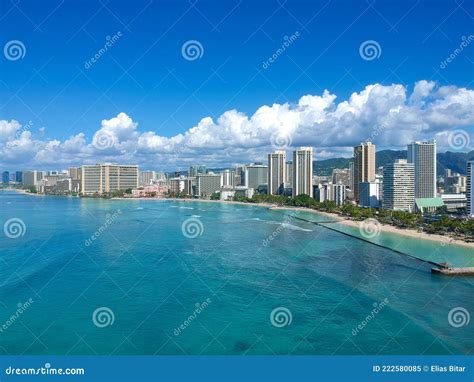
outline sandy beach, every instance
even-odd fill
[[[474,243],[469,243],[458,239],[454,239],[450,237],[434,234],[430,234],[411,229],[402,229],[391,225],[383,224],[379,225],[381,232],[386,232],[388,233],[411,237],[417,239],[434,241],[438,242],[442,245],[451,244],[470,248],[474,248]],[[312,213],[329,217],[333,220],[337,220],[341,224],[357,228],[359,228],[361,222],[348,219],[339,215],[305,208],[273,206],[272,209],[281,210],[285,210],[302,211]]]
[[[178,202],[193,202],[216,203],[234,204],[238,205],[257,206],[277,210],[300,211],[328,217],[332,220],[337,220],[338,223],[356,228],[360,227],[360,221],[354,221],[336,214],[319,211],[303,207],[293,207],[279,206],[275,204],[267,203],[253,203],[234,201],[211,200],[199,199],[164,198],[114,198],[112,199],[127,200],[170,200]],[[393,226],[384,224],[380,224],[380,231],[393,234],[400,235],[417,239],[424,240],[434,241],[439,243],[444,246],[445,244],[461,246],[474,249],[474,243],[469,243],[458,239],[454,239],[450,237],[434,234],[430,234],[411,229],[403,229]]]

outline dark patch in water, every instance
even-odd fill
[[[250,349],[252,347],[249,344],[241,341],[239,341],[234,344],[233,351],[241,353],[246,351]]]

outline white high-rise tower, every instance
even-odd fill
[[[313,197],[312,177],[313,175],[313,151],[312,147],[301,147],[300,149],[293,152],[293,191],[292,193],[294,197],[301,194],[305,194]]]
[[[415,191],[415,198],[432,198],[436,197],[436,161],[437,163],[436,154],[436,143],[435,139],[430,141],[417,141],[408,145],[407,150],[407,159],[408,163],[413,163],[414,167]]]
[[[285,163],[286,159],[286,154],[284,150],[279,150],[272,154],[268,154],[268,194],[274,195],[278,195],[282,194],[284,187],[286,167]]]

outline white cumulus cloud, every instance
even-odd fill
[[[181,133],[170,137],[161,136],[152,130],[141,127],[130,116],[123,112],[112,118],[102,120],[100,126],[89,140],[80,132],[63,142],[53,139],[41,139],[42,133],[35,138],[29,131],[23,131],[20,122],[0,120],[0,165],[13,169],[52,167],[93,163],[104,161],[137,163],[144,167],[162,169],[184,168],[193,163],[201,163],[219,167],[265,159],[267,153],[275,149],[272,145],[272,136],[289,137],[292,146],[314,146],[316,159],[324,159],[334,156],[350,156],[353,145],[370,139],[380,148],[402,148],[415,139],[438,138],[440,151],[450,150],[448,132],[461,129],[466,132],[470,142],[474,142],[474,90],[452,86],[439,86],[431,81],[421,80],[410,89],[400,84],[384,85],[372,83],[339,103],[336,95],[326,90],[320,95],[304,95],[295,103],[263,105],[250,116],[236,110],[228,110],[216,119],[204,117],[196,125]],[[474,147],[462,147],[466,152]]]

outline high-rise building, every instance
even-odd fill
[[[293,163],[290,161],[285,164],[285,186],[292,188],[293,176]]]
[[[268,154],[268,194],[275,195],[279,195],[283,193],[285,185],[286,163],[286,154],[284,150],[278,150],[274,153]]]
[[[469,217],[474,218],[474,178],[473,180],[474,172],[474,160],[472,160],[467,162],[467,168],[466,191],[466,196],[467,202],[466,206],[467,214]]]
[[[360,200],[359,202],[360,206],[365,207],[376,208],[380,207],[380,203],[382,198],[382,182],[378,181],[372,182],[360,182],[359,187]]]
[[[346,186],[343,184],[332,184],[332,197],[336,205],[339,206],[343,205],[345,201],[346,197]]]
[[[268,170],[267,166],[260,164],[254,164],[250,165],[247,165],[245,169],[245,187],[250,188],[256,189],[262,185],[266,185],[268,181]]]
[[[2,174],[2,182],[4,185],[8,185],[10,181],[10,175],[8,171],[4,171]]]
[[[415,190],[415,198],[432,198],[436,197],[436,165],[437,161],[436,156],[436,143],[435,139],[430,141],[417,141],[412,143],[407,146],[407,162],[414,164]]]
[[[207,169],[206,166],[202,165],[191,165],[188,172],[189,177],[194,177],[200,174],[205,174],[207,173]]]
[[[340,169],[337,168],[332,170],[332,183],[335,184],[342,184],[346,186],[350,187],[350,177],[349,170],[348,168]]]
[[[201,174],[196,176],[196,195],[202,197],[211,196],[214,192],[219,192],[221,185],[221,174]]]
[[[69,177],[73,180],[80,180],[81,174],[81,168],[79,167],[70,167],[68,170]]]
[[[39,181],[43,179],[43,172],[34,170],[35,171],[26,171],[22,172],[22,185],[29,187],[36,187]]]
[[[243,165],[237,165],[235,169],[235,186],[245,186],[245,166]]]
[[[139,176],[139,186],[144,186],[152,184],[156,179],[157,181],[156,172],[154,171],[140,171]]]
[[[313,188],[312,184],[313,170],[313,151],[312,147],[301,147],[300,149],[293,152],[293,171],[292,194],[294,196],[305,194],[313,198]]]
[[[236,179],[235,172],[232,170],[226,169],[228,170],[224,170],[221,174],[221,186],[227,188],[234,188],[236,184],[235,183]]]
[[[121,190],[137,188],[139,175],[138,165],[124,165],[102,164],[95,165],[85,165],[81,167],[81,192],[86,195],[99,194]]]
[[[414,192],[414,165],[406,160],[399,159],[399,160],[384,167],[383,182],[383,208],[394,210],[413,211],[415,199]]]
[[[362,182],[371,182],[375,181],[375,145],[370,142],[366,142],[354,147],[353,182],[354,199],[358,202],[360,199],[359,184]]]
[[[22,183],[23,179],[22,175],[22,171],[16,171],[15,176],[15,181],[18,183]]]

